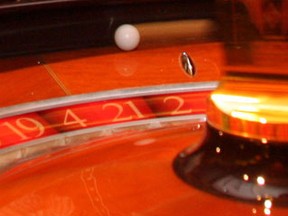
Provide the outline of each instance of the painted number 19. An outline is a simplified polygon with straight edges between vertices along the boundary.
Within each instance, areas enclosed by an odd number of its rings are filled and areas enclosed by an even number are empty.
[[[7,121],[3,123],[2,122],[2,126],[7,127],[12,133],[17,135],[22,140],[26,140],[30,139],[34,137],[39,137],[43,135],[45,131],[45,127],[38,121],[34,119],[30,118],[20,118],[15,121],[15,124],[11,124],[13,123]],[[35,132],[37,133],[32,137],[28,136],[27,133],[32,133]]]

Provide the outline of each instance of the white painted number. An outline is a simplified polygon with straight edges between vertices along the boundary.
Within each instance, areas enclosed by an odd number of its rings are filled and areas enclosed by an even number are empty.
[[[31,138],[33,138],[26,135],[28,131],[29,132],[36,132],[38,133],[32,137],[35,137],[39,137],[43,135],[45,131],[45,128],[42,123],[32,118],[20,118],[15,121],[15,125],[10,123],[11,122],[5,122],[1,125],[5,126],[11,130],[14,134],[18,135],[21,139],[22,140],[27,140]]]
[[[192,112],[192,109],[180,110],[183,108],[184,104],[184,99],[178,96],[169,96],[165,97],[163,101],[165,102],[163,103],[165,103],[170,100],[173,100],[177,102],[177,105],[175,109],[171,111],[171,115],[175,115],[188,114]]]
[[[124,111],[123,105],[121,105],[117,103],[106,103],[108,104],[104,104],[102,108],[103,108],[103,110],[107,108],[108,107],[112,107],[116,108],[117,112],[113,120],[112,120],[113,122],[126,121],[132,120],[133,116],[131,115],[130,115],[126,117],[120,117],[123,115]],[[128,101],[124,103],[124,104],[128,105],[131,110],[136,114],[137,118],[144,118],[144,116],[132,101]]]
[[[128,101],[124,103],[127,104],[134,112],[137,116],[139,118],[144,118],[144,116],[132,101]]]
[[[71,109],[67,109],[65,115],[64,119],[64,123],[62,123],[66,126],[77,124],[78,124],[83,127],[84,127],[88,126],[84,123],[88,121],[85,119],[80,119]]]

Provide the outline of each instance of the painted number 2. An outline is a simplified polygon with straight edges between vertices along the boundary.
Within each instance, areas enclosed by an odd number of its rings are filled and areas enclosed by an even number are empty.
[[[171,111],[171,115],[179,115],[188,114],[192,112],[192,109],[189,109],[183,110],[184,103],[185,103],[184,99],[178,96],[168,96],[166,97],[165,97],[163,101],[165,102],[163,103],[165,103],[170,100],[171,101],[175,101],[176,103],[176,108]]]

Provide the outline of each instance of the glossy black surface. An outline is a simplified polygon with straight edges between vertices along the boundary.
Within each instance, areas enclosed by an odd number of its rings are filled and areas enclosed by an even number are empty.
[[[288,145],[285,143],[267,143],[263,140],[251,140],[226,134],[207,125],[207,136],[198,149],[194,150],[193,144],[183,152],[178,155],[174,162],[174,168],[178,176],[191,185],[212,194],[245,201],[260,203],[268,199],[272,201],[275,205],[288,206],[288,170],[287,166],[288,162]],[[194,144],[196,147],[198,144]]]

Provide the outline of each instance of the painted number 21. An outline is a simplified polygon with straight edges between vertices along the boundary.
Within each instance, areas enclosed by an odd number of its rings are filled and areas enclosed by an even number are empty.
[[[111,121],[115,122],[124,121],[132,120],[132,115],[125,117],[120,117],[122,116],[124,112],[124,108],[123,105],[116,103],[108,103],[104,105],[103,106],[103,110],[109,107],[114,107],[117,111],[117,112],[113,120]],[[130,106],[129,107],[136,115],[138,119],[144,118],[144,115],[143,115],[132,101],[128,101],[123,104]]]

